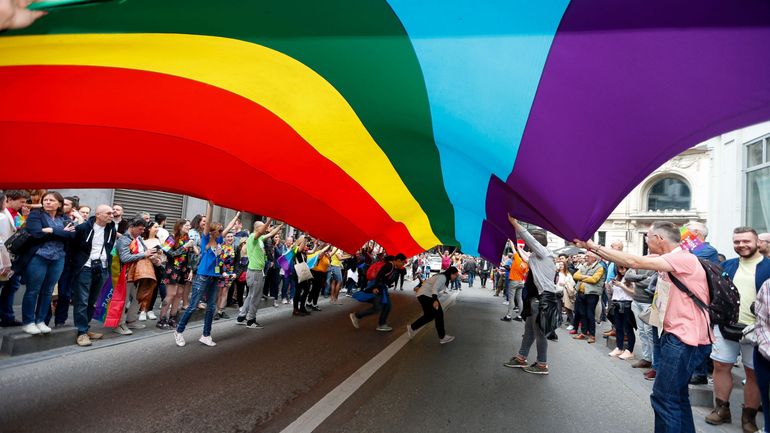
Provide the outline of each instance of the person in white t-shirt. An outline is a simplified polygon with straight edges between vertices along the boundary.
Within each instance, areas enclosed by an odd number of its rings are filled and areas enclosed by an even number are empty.
[[[617,357],[624,360],[633,359],[633,353],[635,342],[635,334],[631,325],[633,318],[633,314],[631,307],[633,300],[634,287],[632,283],[625,281],[624,278],[628,268],[616,264],[615,272],[616,272],[615,278],[607,282],[612,291],[612,303],[614,310],[614,323],[616,330],[616,348],[608,355],[612,357]],[[624,348],[626,335],[628,340],[628,347]]]

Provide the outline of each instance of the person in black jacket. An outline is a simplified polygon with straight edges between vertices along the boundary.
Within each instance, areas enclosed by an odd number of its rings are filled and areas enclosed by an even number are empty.
[[[61,213],[65,201],[58,192],[50,191],[42,195],[42,209],[31,212],[27,220],[26,229],[29,233],[30,238],[25,246],[25,251],[13,266],[15,270],[23,270],[26,289],[22,303],[23,331],[31,335],[51,333],[51,330],[44,322],[50,308],[53,290],[63,271],[65,260],[65,242],[73,237],[75,228],[70,219]]]
[[[77,346],[90,346],[92,339],[102,339],[102,334],[89,331],[89,323],[94,313],[95,305],[101,289],[105,281],[110,275],[111,252],[117,237],[117,232],[112,217],[113,213],[111,207],[107,205],[99,205],[96,209],[95,216],[82,224],[78,225],[75,230],[75,237],[71,245],[71,272],[76,276],[73,281],[73,315],[78,334],[76,342]]]

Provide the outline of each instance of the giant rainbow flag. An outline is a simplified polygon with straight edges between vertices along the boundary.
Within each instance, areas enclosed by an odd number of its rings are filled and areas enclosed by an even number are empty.
[[[690,146],[721,133],[770,119],[770,2],[763,0],[365,0],[128,0],[53,12],[27,29],[0,34],[0,140],[3,154],[0,187],[121,187],[165,190],[212,199],[221,205],[276,217],[350,251],[372,238],[389,250],[413,254],[438,244],[460,245],[465,252],[497,257],[511,231],[506,212],[568,238],[589,238],[626,194],[660,164]]]

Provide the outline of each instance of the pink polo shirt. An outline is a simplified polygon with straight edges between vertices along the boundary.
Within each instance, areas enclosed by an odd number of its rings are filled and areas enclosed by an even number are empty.
[[[710,327],[707,311],[700,310],[688,296],[671,282],[667,273],[660,272],[659,277],[659,283],[663,280],[665,285],[670,283],[669,298],[663,324],[663,330],[675,335],[684,343],[691,346],[712,344],[709,337]],[[705,271],[695,255],[678,247],[675,251],[660,256],[672,266],[674,276],[680,281],[697,297],[707,305],[710,303],[709,294]]]

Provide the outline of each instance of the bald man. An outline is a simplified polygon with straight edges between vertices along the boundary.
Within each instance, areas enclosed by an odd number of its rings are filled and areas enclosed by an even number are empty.
[[[82,347],[91,345],[91,339],[102,339],[102,334],[89,331],[89,323],[94,311],[94,305],[104,282],[109,276],[110,255],[117,237],[116,227],[113,221],[113,208],[107,205],[100,205],[96,207],[95,215],[76,227],[71,253],[72,255],[71,270],[75,277],[73,283],[73,300],[74,322],[78,332],[76,344]]]
[[[758,235],[758,249],[761,254],[766,257],[770,258],[770,233],[765,232]]]

